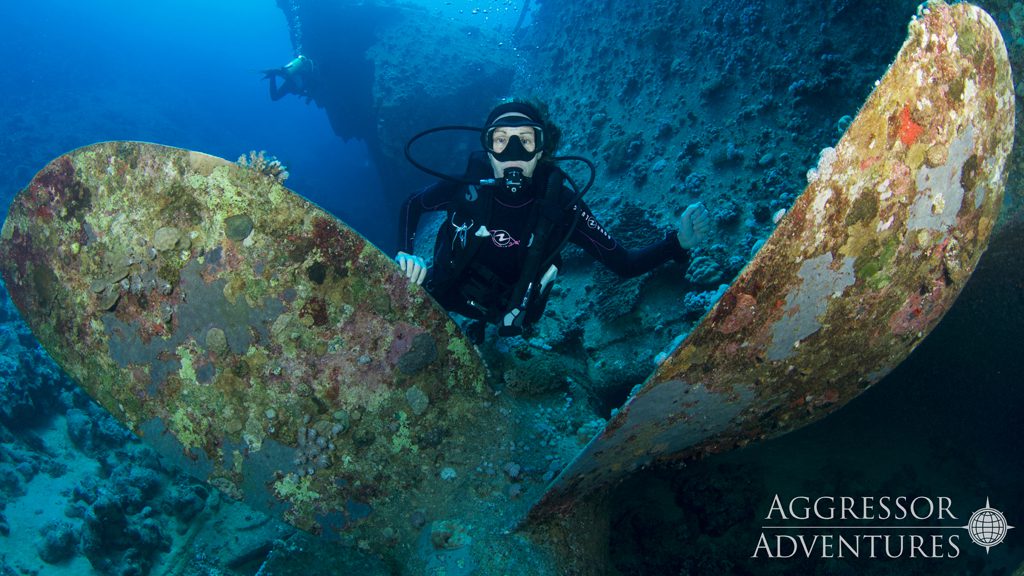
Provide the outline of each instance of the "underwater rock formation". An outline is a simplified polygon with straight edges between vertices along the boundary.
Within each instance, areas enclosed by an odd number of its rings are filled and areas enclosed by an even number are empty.
[[[80,538],[78,531],[74,526],[66,522],[53,522],[43,527],[40,531],[40,542],[38,548],[39,557],[46,563],[55,564],[68,560],[76,554]]]

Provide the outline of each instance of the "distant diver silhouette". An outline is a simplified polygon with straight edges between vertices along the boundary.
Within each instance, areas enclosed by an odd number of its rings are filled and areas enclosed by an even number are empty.
[[[289,94],[311,98],[316,86],[318,78],[318,70],[314,61],[304,55],[299,55],[283,67],[263,71],[264,76],[269,82],[269,92],[272,100],[277,101]],[[278,78],[282,79],[279,86]]]

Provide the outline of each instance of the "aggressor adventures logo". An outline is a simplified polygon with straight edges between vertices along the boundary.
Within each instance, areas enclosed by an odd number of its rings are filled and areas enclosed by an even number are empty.
[[[759,559],[818,558],[861,558],[876,559],[919,558],[926,559],[960,557],[962,530],[966,530],[971,541],[988,551],[1004,541],[1011,526],[1002,512],[992,507],[987,499],[984,507],[973,512],[965,525],[952,511],[952,499],[948,497],[906,496],[851,497],[845,496],[793,497],[785,502],[777,493],[773,498],[752,556]]]
[[[1004,514],[1000,511],[990,507],[989,501],[987,498],[985,507],[974,512],[965,526],[972,540],[976,544],[985,548],[987,553],[993,547],[999,544],[1004,540],[1009,529],[1014,528],[1008,524]]]

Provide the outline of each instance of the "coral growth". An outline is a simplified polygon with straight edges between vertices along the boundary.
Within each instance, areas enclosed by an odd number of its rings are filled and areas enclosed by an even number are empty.
[[[56,564],[67,561],[76,555],[80,536],[78,529],[73,525],[67,522],[50,522],[40,530],[40,540],[37,548],[40,559],[49,564]]]
[[[279,183],[283,183],[289,178],[289,173],[283,163],[273,156],[267,156],[265,151],[250,151],[248,157],[245,155],[240,156],[237,161],[238,165],[248,168],[258,173],[273,179]]]
[[[81,549],[96,570],[106,573],[127,574],[148,574],[159,553],[170,550],[170,537],[165,533],[159,505],[154,506],[157,496],[163,491],[165,479],[159,471],[129,461],[114,468],[105,487],[99,490],[90,481],[76,490],[85,506],[83,518]],[[136,454],[134,460],[138,462],[152,461],[151,451],[144,449]]]
[[[3,296],[0,300],[0,380],[3,384],[0,388],[0,424],[16,431],[37,424],[61,404],[61,395],[74,386],[49,359],[18,315],[9,299]],[[6,289],[0,280],[0,294],[6,295]]]

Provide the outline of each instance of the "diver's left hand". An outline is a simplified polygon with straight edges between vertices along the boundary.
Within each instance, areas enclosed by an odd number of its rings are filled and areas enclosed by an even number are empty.
[[[418,285],[422,285],[427,273],[427,265],[423,258],[400,251],[399,251],[395,259],[403,273],[411,282]]]
[[[677,234],[678,241],[683,248],[690,250],[702,243],[711,230],[712,224],[709,212],[703,204],[698,202],[688,206],[680,218]]]

